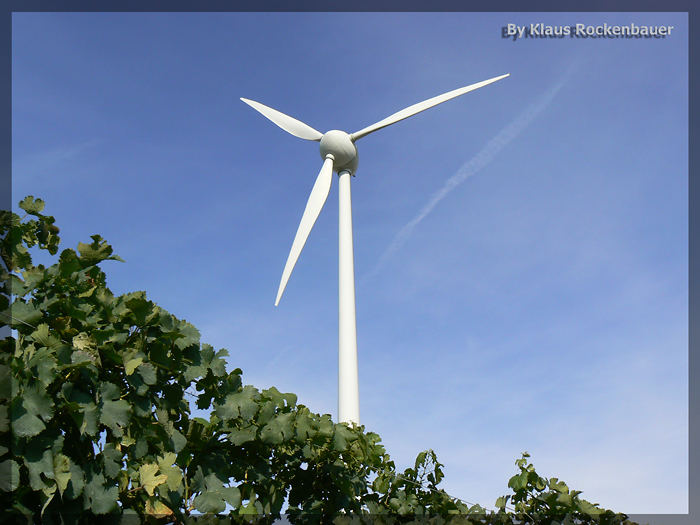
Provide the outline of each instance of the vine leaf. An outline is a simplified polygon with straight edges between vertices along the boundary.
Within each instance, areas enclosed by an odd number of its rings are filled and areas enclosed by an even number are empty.
[[[27,195],[23,200],[19,202],[19,207],[28,213],[28,214],[37,216],[44,209],[45,205],[44,201],[40,198],[35,198],[31,195]]]
[[[46,422],[50,420],[53,414],[53,401],[47,395],[44,389],[39,387],[38,385],[32,385],[25,387],[22,397],[22,404],[28,412],[39,417]]]
[[[199,345],[200,337],[200,333],[194,326],[189,323],[183,321],[180,327],[179,333],[181,336],[175,341],[175,345],[180,349],[183,350],[190,346],[195,345]]]
[[[119,387],[112,383],[104,382],[100,384],[100,422],[111,429],[118,436],[122,435],[122,428],[126,427],[128,423],[131,407],[127,401],[119,399],[120,393]]]
[[[141,377],[143,381],[146,385],[154,385],[157,380],[157,375],[156,371],[154,367],[151,363],[141,363],[136,369],[137,372]]]
[[[127,375],[129,375],[133,374],[136,369],[143,361],[143,357],[138,357],[128,360],[125,364],[125,370]]]
[[[236,487],[225,487],[222,482],[214,473],[210,473],[203,480],[202,492],[195,498],[194,503],[197,510],[201,512],[205,512],[219,513],[226,509],[226,502],[235,508],[239,507],[241,502],[240,490]]]
[[[163,517],[173,515],[173,511],[167,506],[159,500],[148,499],[146,502],[145,509],[146,514],[151,515],[157,517]]]
[[[259,394],[256,388],[250,385],[247,385],[239,392],[227,395],[223,404],[216,407],[215,411],[217,416],[223,420],[234,419],[239,417],[246,421],[251,421],[257,412],[258,408],[257,398]]]
[[[167,482],[168,476],[164,474],[156,475],[159,469],[158,464],[143,464],[139,469],[139,479],[141,486],[145,489],[149,496],[153,496],[155,487]]]
[[[70,463],[70,479],[65,490],[64,495],[69,500],[75,499],[80,496],[85,485],[85,476],[82,468],[74,463]]]
[[[228,434],[229,439],[235,446],[239,446],[245,443],[255,440],[257,432],[257,427],[253,426],[250,426],[242,428],[238,428],[231,430]]]
[[[0,463],[0,490],[7,492],[13,492],[19,487],[20,477],[19,465],[13,460],[8,459]]]
[[[37,435],[46,428],[44,422],[36,415],[27,410],[24,404],[24,399],[18,398],[13,401],[11,408],[11,421],[12,433],[16,436],[22,438],[29,438]]]
[[[333,443],[334,449],[338,451],[342,451],[346,449],[348,445],[348,442],[352,441],[357,438],[354,433],[343,424],[337,424],[335,428]],[[418,458],[415,462],[419,463]]]
[[[99,515],[108,513],[117,507],[118,494],[118,490],[116,486],[106,486],[106,481],[102,473],[92,474],[89,482],[85,485],[84,490],[85,495],[88,505],[92,512]]]
[[[595,505],[585,500],[581,500],[579,503],[579,508],[581,512],[594,517],[598,516],[603,513],[603,510],[599,508]]]
[[[169,452],[162,456],[158,457],[157,461],[160,472],[167,477],[166,483],[169,490],[174,491],[178,489],[182,484],[182,472],[177,465],[173,466],[176,462],[177,456],[175,453]]]
[[[72,338],[72,344],[75,350],[71,358],[74,363],[89,361],[97,365],[101,364],[99,353],[97,349],[95,340],[91,336],[84,332],[81,332]]]
[[[62,453],[58,453],[53,456],[53,471],[54,469],[53,477],[56,483],[60,495],[62,495],[71,479],[71,474],[70,470],[71,464],[70,459]]]
[[[43,315],[41,310],[32,304],[20,301],[16,301],[10,306],[11,316],[11,323],[12,328],[26,328],[26,325],[34,326],[41,320]]]
[[[79,243],[78,246],[78,251],[80,254],[80,259],[84,266],[89,266],[94,265],[104,260],[115,260],[124,262],[118,255],[112,255],[113,249],[100,235],[92,235],[93,242],[91,244]]]
[[[28,448],[25,453],[24,464],[27,468],[28,472],[30,485],[33,490],[38,491],[45,489],[48,485],[44,482],[44,478],[52,478],[54,469],[52,453],[50,449],[42,449],[46,444],[42,442],[44,440],[35,440]]]
[[[260,435],[260,439],[265,443],[278,444],[282,443],[285,439],[289,439],[293,434],[293,413],[287,413],[285,414],[280,414],[271,419],[262,429]]]

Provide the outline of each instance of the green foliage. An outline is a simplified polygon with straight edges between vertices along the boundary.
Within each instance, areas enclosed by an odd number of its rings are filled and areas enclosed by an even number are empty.
[[[287,504],[286,512],[293,523],[344,522],[370,513],[375,520],[407,522],[423,517],[438,524],[456,517],[475,523],[508,523],[543,517],[569,522],[621,523],[624,518],[579,499],[562,481],[541,479],[523,459],[517,463],[521,470],[509,483],[515,494],[499,499],[500,512],[486,513],[483,508],[461,502],[437,487],[444,476],[434,451],[421,452],[412,467],[399,474],[376,434],[357,427],[333,423],[329,415],[312,414],[293,394],[243,385],[241,369],[226,370],[227,351],[202,344],[197,329],[148,300],[144,291],[115,296],[106,285],[106,277],[99,265],[108,260],[122,261],[98,234],[91,243],[62,251],[52,266],[33,265],[29,249],[35,246],[57,255],[60,238],[52,216],[43,215],[44,202],[29,196],[20,202],[25,218],[7,211],[0,212],[0,254],[4,265],[0,295],[0,323],[17,331],[0,342],[0,509],[3,522],[92,523],[97,519],[126,518],[145,523],[187,523],[198,513],[225,514],[235,520],[273,521]],[[211,414],[208,419],[193,416],[191,403]],[[509,500],[515,507],[514,515],[504,512]]]
[[[514,494],[498,498],[496,505],[501,515],[506,514],[506,507],[509,502],[514,506],[514,516],[509,514],[508,519],[515,518],[520,521],[534,523],[559,523],[563,524],[584,523],[617,524],[631,524],[626,515],[600,508],[598,504],[591,503],[580,498],[581,491],[570,490],[567,484],[557,478],[544,478],[538,475],[532,464],[528,462],[529,455],[526,451],[515,463],[519,470],[508,482],[508,486],[513,489]]]

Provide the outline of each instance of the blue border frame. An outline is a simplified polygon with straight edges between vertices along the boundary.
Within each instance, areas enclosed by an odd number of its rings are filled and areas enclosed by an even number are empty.
[[[700,329],[700,282],[695,271],[700,260],[698,237],[700,233],[700,208],[694,204],[698,202],[700,186],[697,176],[698,156],[693,147],[698,145],[699,107],[693,96],[698,85],[698,33],[695,29],[699,11],[697,3],[686,0],[643,0],[573,1],[533,0],[524,8],[521,2],[510,0],[481,1],[433,0],[427,8],[425,1],[403,0],[356,0],[352,6],[345,3],[332,5],[326,0],[310,0],[293,2],[280,0],[262,2],[221,0],[184,1],[180,0],[166,2],[154,0],[104,0],[100,2],[81,0],[66,1],[56,0],[11,0],[0,7],[0,32],[3,36],[0,45],[0,209],[12,209],[11,146],[11,73],[12,12],[174,12],[317,11],[376,11],[428,12],[445,11],[528,12],[688,12],[689,45],[689,268],[689,514],[661,515],[631,515],[630,518],[641,523],[649,521],[672,525],[700,523],[700,434],[700,418],[697,411],[700,406],[700,384],[697,380],[700,364],[698,349]]]

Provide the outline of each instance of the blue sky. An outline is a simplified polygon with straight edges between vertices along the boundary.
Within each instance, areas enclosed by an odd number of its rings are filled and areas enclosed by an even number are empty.
[[[379,434],[400,468],[410,465],[419,451],[433,447],[446,468],[445,489],[454,496],[489,507],[504,493],[520,452],[529,451],[540,474],[562,478],[590,500],[626,513],[687,513],[687,338],[688,316],[687,15],[680,13],[133,13],[13,13],[13,202],[30,193],[43,198],[60,226],[65,248],[101,233],[127,263],[105,263],[111,289],[117,293],[145,289],[152,300],[201,329],[203,341],[231,351],[230,366],[243,368],[245,383],[295,392],[315,412],[337,414],[337,180],[277,309],[273,304],[284,262],[321,161],[316,144],[289,136],[239,100],[242,96],[270,105],[319,129],[355,131],[409,105],[447,91],[505,73],[512,76],[359,140],[360,165],[352,188],[362,424]],[[670,38],[650,40],[574,39],[501,39],[502,25],[540,23],[559,25],[600,24],[674,25]]]

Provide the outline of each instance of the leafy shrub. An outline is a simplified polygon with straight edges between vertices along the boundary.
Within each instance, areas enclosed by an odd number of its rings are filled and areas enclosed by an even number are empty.
[[[559,480],[540,478],[524,457],[516,462],[521,471],[508,482],[515,494],[498,499],[496,513],[463,503],[437,487],[444,475],[434,451],[419,453],[414,466],[399,474],[377,435],[358,427],[333,423],[330,416],[314,414],[292,394],[243,384],[241,369],[226,370],[227,351],[202,344],[197,329],[148,300],[144,291],[116,296],[108,289],[101,262],[120,259],[99,235],[92,236],[92,242],[62,251],[52,266],[33,265],[29,249],[36,246],[56,256],[61,238],[53,217],[42,214],[44,201],[29,196],[19,203],[26,216],[0,211],[1,255],[4,264],[0,293],[1,327],[16,330],[0,342],[0,503],[3,522],[87,523],[115,520],[151,523],[186,523],[199,514],[226,516],[235,521],[273,522],[284,510],[292,523],[322,523],[369,519],[386,523],[420,520],[467,523],[576,522],[622,523],[627,518],[586,502]],[[208,418],[194,417],[191,403],[210,414]],[[515,507],[514,512],[505,512],[509,500]]]

